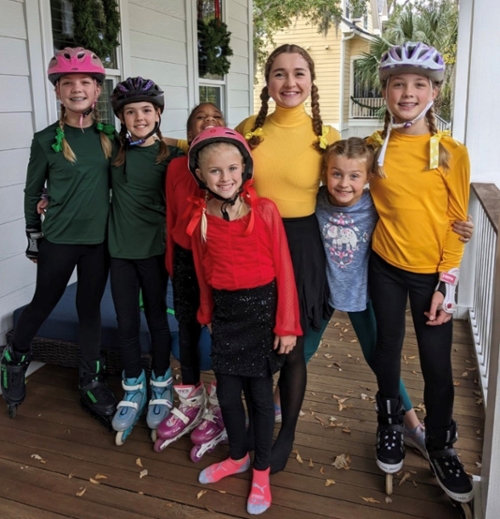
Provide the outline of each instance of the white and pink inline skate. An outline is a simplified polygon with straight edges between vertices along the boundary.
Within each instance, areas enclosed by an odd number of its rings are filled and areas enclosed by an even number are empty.
[[[200,382],[198,385],[178,385],[173,388],[179,398],[179,407],[172,409],[168,417],[159,424],[157,430],[157,439],[154,444],[154,450],[159,453],[172,443],[193,430],[201,421],[206,408],[207,395],[204,384]]]
[[[195,444],[190,452],[190,457],[193,462],[199,462],[204,454],[212,452],[219,443],[227,443],[227,433],[224,424],[216,392],[216,381],[212,381],[210,386],[208,406],[204,414],[201,423],[191,432],[191,441]]]

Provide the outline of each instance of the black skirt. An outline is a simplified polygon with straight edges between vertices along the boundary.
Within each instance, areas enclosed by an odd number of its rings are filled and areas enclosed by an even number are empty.
[[[315,330],[321,330],[321,320],[330,318],[331,310],[328,302],[329,291],[326,273],[326,259],[316,215],[314,214],[306,217],[296,218],[284,218],[283,221],[288,241],[295,277],[298,293],[302,332],[305,336],[310,326]]]
[[[274,331],[275,326],[277,297],[276,285],[274,281],[266,285],[250,289],[243,289],[235,291],[219,290],[213,290],[214,306],[212,324],[212,368],[215,373],[249,377],[261,377],[268,376],[280,370],[285,360],[285,355],[278,355],[273,348],[275,336]]]
[[[199,285],[197,280],[192,251],[185,249],[176,243],[174,246],[173,271],[173,276],[172,281],[174,301],[174,307],[176,319],[180,322],[192,322],[197,320],[197,313],[200,303],[200,296]]]

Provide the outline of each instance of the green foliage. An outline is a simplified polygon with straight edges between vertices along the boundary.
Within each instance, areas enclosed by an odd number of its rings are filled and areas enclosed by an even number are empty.
[[[208,21],[198,20],[198,49],[199,71],[201,77],[210,74],[221,76],[229,72],[231,64],[227,57],[234,55],[230,45],[230,33],[225,23],[218,19],[213,18]]]
[[[74,27],[74,36],[75,44],[93,51],[104,61],[108,57],[112,55],[119,43],[117,38],[120,30],[120,19],[117,0],[81,0],[72,0],[73,7]],[[103,30],[99,30],[96,23],[98,19]]]
[[[273,35],[291,26],[295,19],[300,16],[304,18],[317,28],[318,32],[325,34],[333,27],[338,27],[342,14],[342,0],[253,0],[254,11],[253,15],[254,29],[254,54],[255,62],[263,65],[267,56],[266,48],[270,45],[274,45]],[[351,9],[358,13],[366,13],[366,0],[350,0]]]

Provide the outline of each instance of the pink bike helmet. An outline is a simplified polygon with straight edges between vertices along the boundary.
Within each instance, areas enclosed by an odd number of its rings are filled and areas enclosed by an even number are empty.
[[[196,169],[198,166],[198,154],[202,148],[212,143],[223,142],[231,144],[237,147],[243,156],[245,164],[245,168],[242,177],[242,186],[253,177],[253,161],[250,149],[244,137],[237,132],[231,129],[223,127],[214,127],[203,130],[191,143],[188,153],[188,158],[189,168],[201,189],[207,189],[206,184],[196,175]]]
[[[52,84],[56,85],[60,78],[65,75],[78,73],[83,74],[87,74],[94,78],[101,85],[105,78],[105,70],[99,57],[92,51],[79,47],[73,48],[67,47],[56,52],[51,60],[48,67],[48,77]]]
[[[382,84],[392,75],[399,73],[411,73],[424,75],[430,78],[434,83],[440,83],[444,80],[445,65],[444,61],[440,53],[433,47],[429,46],[424,43],[407,42],[401,45],[395,45],[383,54],[379,66],[379,77]]]

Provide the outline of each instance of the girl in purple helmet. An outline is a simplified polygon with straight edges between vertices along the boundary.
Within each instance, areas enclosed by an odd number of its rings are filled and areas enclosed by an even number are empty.
[[[214,483],[227,476],[246,471],[250,465],[246,438],[245,415],[241,397],[245,385],[252,402],[251,409],[255,440],[252,486],[246,505],[249,514],[262,514],[271,504],[269,478],[274,419],[273,388],[272,374],[279,370],[287,353],[293,350],[298,336],[302,335],[298,299],[293,270],[283,225],[275,204],[266,198],[257,198],[251,185],[253,162],[248,145],[241,135],[227,128],[208,128],[192,141],[189,153],[189,167],[201,188],[206,190],[207,197],[196,202],[188,232],[192,233],[193,256],[200,285],[200,306],[198,320],[212,328],[212,363],[217,382],[217,394],[229,440],[230,458],[205,468],[199,475],[200,483]]]
[[[469,162],[467,149],[444,132],[437,132],[433,106],[444,78],[445,63],[437,50],[422,43],[408,43],[392,47],[381,59],[379,74],[387,109],[384,130],[371,136],[371,141],[380,147],[378,161],[385,178],[373,177],[370,189],[379,217],[373,236],[369,275],[369,287],[378,328],[377,348],[373,366],[378,382],[377,406],[378,410],[377,465],[389,475],[401,469],[405,453],[403,441],[403,410],[399,389],[401,354],[405,330],[405,311],[408,296],[417,339],[425,387],[424,398],[427,414],[425,419],[427,452],[431,467],[444,491],[456,502],[466,503],[473,498],[472,485],[453,447],[457,428],[452,416],[454,392],[451,361],[452,331],[452,318],[456,308],[455,293],[464,244],[453,231],[453,222],[466,220],[469,194]]]
[[[82,406],[108,427],[116,405],[115,398],[103,380],[100,341],[101,328],[100,303],[104,290],[108,272],[107,252],[105,242],[109,203],[109,189],[108,172],[112,147],[110,139],[114,138],[114,128],[100,123],[96,106],[105,72],[100,59],[91,51],[81,48],[66,48],[56,52],[48,67],[48,77],[55,87],[55,93],[61,104],[60,120],[34,135],[28,167],[25,191],[25,214],[28,243],[26,256],[37,264],[36,290],[33,299],[20,316],[11,342],[5,350],[1,363],[1,383],[3,395],[8,404],[10,415],[14,417],[17,407],[25,398],[25,373],[30,361],[30,344],[38,330],[61,298],[75,266],[78,274],[76,304],[79,320],[79,341],[81,348],[81,359],[79,373],[79,385]],[[46,184],[49,203],[43,223],[36,207]]]
[[[173,383],[170,365],[171,339],[166,310],[167,273],[164,262],[165,248],[165,171],[172,158],[180,154],[180,150],[168,146],[163,142],[160,127],[164,103],[164,93],[152,80],[135,77],[119,83],[111,94],[112,107],[121,124],[118,149],[111,166],[112,201],[110,214],[108,243],[111,258],[110,271],[112,295],[117,316],[119,345],[124,368],[122,385],[125,392],[111,423],[116,433],[116,444],[121,446],[131,432],[147,403],[147,389],[146,374],[141,364],[140,329],[140,291],[152,342],[152,371],[150,380],[151,392],[147,415],[147,422],[154,440],[159,423],[167,417],[172,406],[173,394]]]

